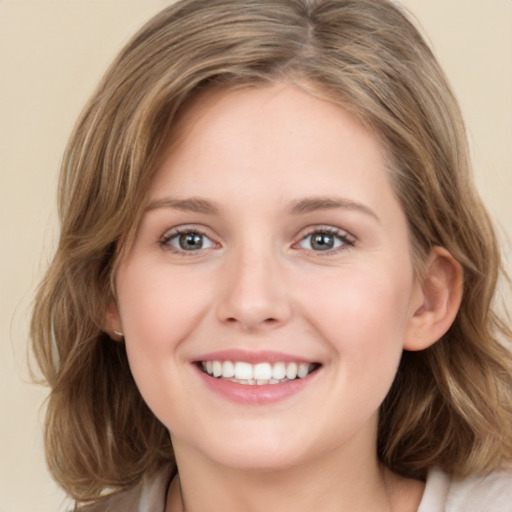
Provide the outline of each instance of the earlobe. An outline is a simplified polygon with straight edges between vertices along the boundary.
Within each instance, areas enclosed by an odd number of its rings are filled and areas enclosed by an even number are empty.
[[[114,341],[123,341],[124,335],[121,323],[118,307],[116,302],[113,298],[109,304],[105,317],[105,330]]]
[[[441,247],[434,247],[425,265],[425,271],[420,283],[421,304],[416,309],[410,319],[404,343],[404,349],[412,351],[422,350],[430,346],[440,339],[448,330],[452,324],[458,312],[462,298],[463,288],[463,273],[460,265],[447,250]]]

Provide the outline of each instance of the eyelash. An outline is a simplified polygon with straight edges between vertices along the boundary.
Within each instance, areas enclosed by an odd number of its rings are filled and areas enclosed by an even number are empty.
[[[189,227],[191,228],[175,228],[170,233],[166,232],[159,241],[160,246],[180,256],[193,256],[198,254],[204,247],[202,246],[195,250],[188,250],[175,247],[170,243],[172,240],[184,235],[197,235],[203,238],[203,244],[206,238],[211,244],[211,246],[218,245],[201,229]]]
[[[186,228],[176,228],[171,231],[163,235],[159,242],[162,247],[180,256],[193,256],[198,254],[203,249],[208,249],[215,246],[220,246],[215,242],[202,230],[197,228]],[[354,237],[342,230],[332,227],[324,226],[311,228],[306,234],[301,237],[299,241],[293,244],[292,248],[300,247],[301,244],[310,237],[316,234],[332,236],[338,239],[339,244],[331,249],[321,250],[315,250],[311,248],[306,248],[307,251],[316,253],[327,256],[346,250],[354,246],[356,241]],[[174,247],[170,242],[174,239],[184,235],[197,235],[202,237],[202,245],[197,249],[187,250],[182,248]],[[207,248],[203,247],[204,239],[208,240],[210,244]]]
[[[294,246],[298,246],[308,238],[316,234],[333,236],[339,240],[340,244],[334,248],[323,250],[306,249],[306,250],[326,256],[338,253],[339,252],[344,251],[354,246],[356,242],[356,238],[345,231],[332,227],[324,226],[322,227],[315,227],[310,229]]]

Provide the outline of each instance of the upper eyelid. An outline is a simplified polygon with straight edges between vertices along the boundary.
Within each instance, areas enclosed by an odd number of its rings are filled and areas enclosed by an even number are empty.
[[[339,236],[341,238],[348,239],[354,243],[357,241],[357,237],[353,235],[350,231],[340,228],[334,226],[326,225],[315,225],[301,230],[296,237],[297,241],[301,241],[306,237],[318,232],[323,232]]]
[[[160,238],[160,240],[172,238],[174,236],[179,234],[190,233],[197,233],[205,236],[209,238],[213,238],[209,234],[207,229],[201,226],[192,224],[193,225],[183,224],[185,225],[180,225],[169,228],[165,230]]]

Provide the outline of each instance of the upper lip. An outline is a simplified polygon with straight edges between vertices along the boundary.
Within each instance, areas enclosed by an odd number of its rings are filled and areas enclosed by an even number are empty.
[[[237,349],[230,349],[206,353],[194,358],[194,363],[218,360],[219,361],[239,361],[254,364],[266,362],[270,363],[285,362],[307,363],[311,364],[319,362],[313,360],[292,354],[268,350],[256,351],[252,351]]]

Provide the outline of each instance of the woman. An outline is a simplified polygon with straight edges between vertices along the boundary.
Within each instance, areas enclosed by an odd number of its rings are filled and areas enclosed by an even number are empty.
[[[412,511],[451,510],[506,510],[511,507],[512,414],[510,329],[491,308],[501,262],[491,223],[473,187],[463,123],[442,71],[419,34],[397,6],[386,1],[192,1],[173,4],[144,26],[115,60],[78,122],[64,158],[59,201],[62,228],[59,248],[37,298],[33,322],[34,347],[52,391],[48,407],[47,454],[54,476],[78,502],[96,501],[91,510],[246,510],[287,509]]]

